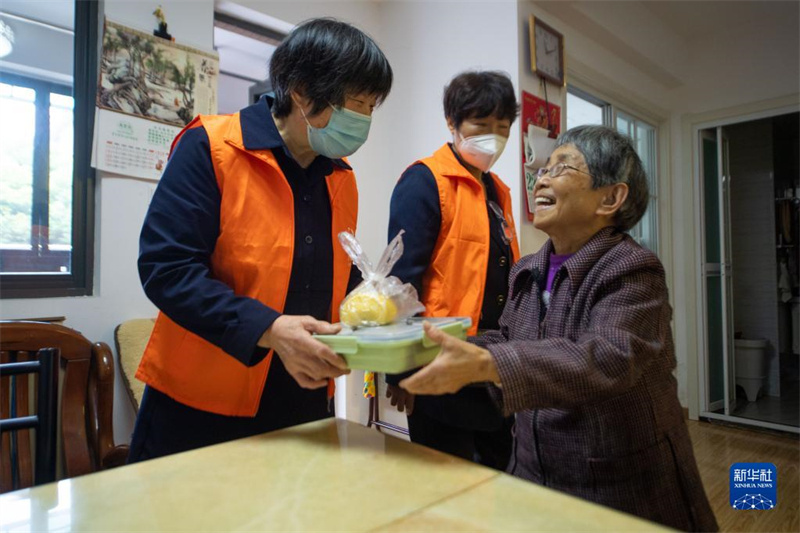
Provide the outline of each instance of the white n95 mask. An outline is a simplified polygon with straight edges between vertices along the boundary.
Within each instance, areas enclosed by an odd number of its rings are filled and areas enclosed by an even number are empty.
[[[466,137],[465,139],[460,133],[456,132],[456,147],[459,154],[465,162],[477,168],[483,172],[487,172],[493,165],[501,155],[507,142],[507,138],[497,134],[488,134]],[[461,138],[460,143],[457,137]]]

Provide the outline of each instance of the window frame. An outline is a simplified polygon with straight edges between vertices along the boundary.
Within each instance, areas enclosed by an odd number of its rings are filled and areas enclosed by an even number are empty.
[[[570,84],[567,87],[567,93],[571,94],[579,98],[589,102],[601,108],[602,110],[602,115],[603,125],[609,126],[611,124],[615,121],[614,108],[612,104],[582,89]],[[569,111],[567,108],[567,114]]]
[[[91,295],[93,290],[94,232],[94,211],[96,174],[90,164],[96,92],[98,49],[98,30],[99,10],[98,3],[75,0],[73,84],[72,93],[74,99],[73,120],[74,141],[72,193],[72,239],[71,268],[69,273],[0,273],[0,299],[58,297]],[[2,81],[27,78],[3,71]],[[58,83],[40,82],[58,87]]]
[[[639,138],[635,128],[640,123],[652,129],[653,137],[649,143],[649,150],[653,154],[652,169],[647,172],[648,190],[648,209],[649,213],[645,213],[645,217],[649,215],[653,216],[657,226],[653,237],[655,241],[655,252],[658,256],[661,250],[660,239],[660,216],[659,163],[658,137],[659,133],[658,126],[653,124],[631,112],[612,106],[613,112],[613,128],[619,131],[617,124],[620,115],[633,126],[634,133],[625,133],[634,141],[634,146],[638,146]],[[643,237],[641,233],[641,219],[633,229],[628,233],[641,244]]]
[[[568,93],[589,102],[602,108],[602,117],[603,125],[618,131],[617,123],[619,114],[626,119],[631,120],[634,124],[641,123],[653,129],[654,137],[650,147],[653,153],[652,174],[648,173],[649,196],[648,203],[648,210],[655,208],[654,220],[656,225],[653,237],[655,241],[655,248],[653,252],[660,257],[665,250],[662,244],[662,234],[660,182],[662,170],[660,159],[660,135],[662,134],[660,126],[649,119],[643,118],[637,113],[625,106],[610,102],[571,84],[566,87]],[[641,221],[628,233],[641,243],[642,237],[639,230]],[[631,136],[634,142],[637,140],[635,136]],[[570,109],[566,109],[567,117]]]

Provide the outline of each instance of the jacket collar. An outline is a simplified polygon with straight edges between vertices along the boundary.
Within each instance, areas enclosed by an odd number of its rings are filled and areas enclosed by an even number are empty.
[[[553,250],[552,241],[548,239],[539,251],[525,257],[520,260],[520,267],[513,279],[510,280],[511,296],[513,298],[520,292],[533,283],[537,284],[541,292],[544,288],[544,283],[547,278],[547,268],[549,257]]]
[[[601,258],[607,252],[622,241],[626,235],[613,226],[603,228],[599,231],[577,252],[564,263],[563,268],[565,268],[570,278],[573,289],[573,294],[581,284],[590,270]]]
[[[588,273],[606,252],[623,240],[626,234],[613,227],[606,227],[599,231],[571,257],[563,264],[562,269],[566,269],[571,282],[572,293],[573,297]],[[554,251],[552,240],[548,239],[539,251],[523,259],[520,269],[515,277],[510,283],[513,297],[531,280],[539,285],[540,289],[544,291],[544,284],[547,279],[547,270],[550,256]]]
[[[270,111],[274,99],[265,95],[260,98],[258,102],[240,110],[240,123],[244,148],[249,151],[282,149],[291,157],[279,132]],[[346,170],[353,170],[344,159],[329,159],[333,164]]]

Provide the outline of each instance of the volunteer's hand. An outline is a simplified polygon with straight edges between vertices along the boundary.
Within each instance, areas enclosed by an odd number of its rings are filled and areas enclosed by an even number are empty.
[[[328,334],[337,334],[342,327],[317,320],[310,316],[282,315],[265,331],[257,344],[261,347],[274,349],[281,359],[287,371],[302,388],[314,389],[326,386],[328,378],[333,378],[349,373],[346,362],[329,347],[312,337],[311,333]]]
[[[463,341],[445,333],[426,322],[423,327],[429,339],[442,347],[441,351],[431,363],[412,376],[400,382],[400,387],[413,394],[439,395],[449,393],[455,393],[467,384],[487,381],[496,382],[500,380],[493,358],[488,350]]]
[[[390,399],[391,405],[396,407],[399,412],[406,412],[407,416],[413,413],[415,397],[414,394],[412,394],[395,385],[391,385],[387,384],[386,397]]]

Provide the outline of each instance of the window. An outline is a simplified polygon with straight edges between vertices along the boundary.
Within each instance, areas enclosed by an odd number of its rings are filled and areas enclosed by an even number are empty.
[[[567,95],[567,128],[590,124],[607,125],[632,138],[636,150],[644,166],[648,181],[650,196],[647,210],[642,219],[629,233],[640,245],[658,253],[658,197],[657,164],[657,132],[656,127],[615,106],[603,101],[584,91],[570,86]]]
[[[648,182],[650,197],[647,210],[638,224],[630,230],[629,234],[641,244],[654,252],[658,253],[658,186],[655,178],[657,174],[656,161],[657,161],[656,128],[630,115],[617,110],[616,117],[616,129],[622,133],[627,135],[633,139],[636,150],[644,166]]]
[[[605,124],[604,118],[607,113],[608,105],[604,103],[592,98],[587,93],[580,93],[570,88],[567,94],[567,129],[582,125],[601,125]]]
[[[97,3],[68,0],[47,1],[47,10],[37,3],[11,2],[4,4],[0,17],[15,33],[13,48],[0,64],[0,178],[0,296],[7,298],[82,295],[91,294],[92,216],[94,173],[89,166],[96,77]]]
[[[0,144],[3,148],[0,160],[0,229],[0,264],[4,273],[56,272],[62,273],[71,271],[72,219],[72,150],[73,140],[72,117],[74,104],[70,87],[5,74],[0,83],[0,114],[9,127],[0,128]]]

